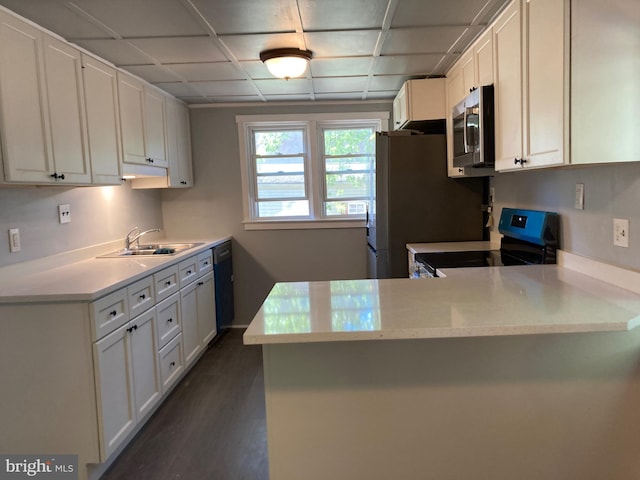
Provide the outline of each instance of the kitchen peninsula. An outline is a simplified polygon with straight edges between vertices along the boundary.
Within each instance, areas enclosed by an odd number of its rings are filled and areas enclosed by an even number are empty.
[[[640,427],[640,319],[640,296],[560,265],[447,270],[447,278],[284,283],[276,284],[243,337],[246,344],[263,344],[270,480],[309,479],[458,479],[586,480],[632,480],[640,469],[637,440]]]

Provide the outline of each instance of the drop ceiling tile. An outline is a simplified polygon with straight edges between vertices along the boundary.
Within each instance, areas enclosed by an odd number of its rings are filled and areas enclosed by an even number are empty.
[[[256,80],[255,83],[259,90],[265,95],[292,94],[307,94],[311,91],[310,84],[310,80],[304,79],[292,79],[290,80],[276,79],[270,80]]]
[[[426,75],[431,74],[443,59],[444,55],[440,54],[425,54],[421,55],[397,55],[383,56],[376,58],[375,62],[374,71],[375,75],[403,74],[420,75]]]
[[[299,48],[299,38],[297,34],[293,33],[280,33],[278,34],[234,35],[220,36],[219,38],[227,47],[238,60],[259,60],[260,51],[277,48]]]
[[[126,70],[133,74],[138,76],[151,83],[162,82],[177,82],[181,80],[179,77],[167,69],[160,66],[152,65],[132,65],[126,67]]]
[[[230,81],[222,81],[196,82],[192,83],[193,87],[204,96],[215,96],[252,95],[256,95],[259,93],[253,83],[247,80],[234,80]]]
[[[206,97],[212,103],[224,103],[247,102],[263,102],[262,97],[255,95],[238,95],[234,96],[218,96]]]
[[[461,53],[481,34],[485,27],[477,26],[469,26],[465,31],[460,37],[451,50],[450,52]]]
[[[366,85],[368,77],[363,76],[361,77],[331,77],[315,78],[313,81],[314,89],[315,93],[325,93],[362,92]]]
[[[315,96],[317,100],[363,100],[363,92],[343,92],[341,93],[317,93]]]
[[[211,38],[207,37],[167,37],[165,38],[156,38],[128,40],[134,45],[161,63],[188,63],[207,62],[226,61],[227,59],[220,49],[216,46]]]
[[[314,52],[314,57],[336,57],[357,56],[372,55],[378,38],[378,31],[372,30],[359,30],[357,31],[308,32],[304,34],[306,40],[307,48]]]
[[[391,91],[369,91],[367,94],[367,99],[393,100],[397,94],[397,90],[393,90]]]
[[[339,30],[362,29],[381,28],[387,6],[388,0],[353,0],[349,1],[341,0],[299,0],[298,4],[304,30]]]
[[[176,64],[169,64],[163,65],[169,70],[173,72],[185,81],[206,81],[229,80],[240,80],[245,79],[245,76],[239,68],[231,62],[216,62],[214,63],[198,63]]]
[[[245,0],[241,1],[235,0],[192,0],[192,3],[218,34],[262,33],[271,32],[292,32],[296,30],[290,0]]]
[[[239,67],[243,70],[253,79],[273,79],[274,77],[268,70],[264,64],[260,61],[242,61],[238,63]]]
[[[165,83],[159,82],[154,85],[175,96],[180,98],[187,97],[193,97],[202,96],[201,92],[191,86],[193,84],[189,84],[180,82],[169,82]]]
[[[396,10],[391,23],[392,28],[401,27],[435,25],[470,25],[473,20],[484,8],[488,4],[495,3],[491,0],[449,0],[445,1],[439,0],[403,0],[398,3]],[[503,4],[505,0],[500,0]]]
[[[310,63],[310,67],[313,77],[344,76],[359,76],[368,75],[373,57],[369,56],[365,57],[327,58],[321,58],[313,59]]]
[[[378,91],[391,91],[393,90],[397,92],[400,89],[404,82],[412,78],[411,76],[407,75],[386,75],[382,76],[374,76],[371,80],[369,86],[369,92]]]
[[[147,37],[170,36],[201,35],[206,33],[195,17],[180,1],[172,0],[73,0],[75,4],[90,15],[124,37]]]
[[[312,99],[309,93],[305,95],[266,95],[265,97],[267,101],[281,102],[288,101],[308,101]]]
[[[96,25],[85,18],[79,15],[65,4],[61,2],[53,2],[50,0],[3,0],[2,4],[8,8],[67,39],[74,38],[112,38],[110,35]]]
[[[446,53],[460,38],[466,32],[467,27],[454,26],[452,27],[423,27],[394,29],[390,30],[382,48],[381,54],[386,55],[399,54]]]
[[[206,100],[201,97],[197,96],[198,97],[189,96],[185,96],[183,97],[179,97],[181,100],[187,103],[192,105],[206,103]]]
[[[142,53],[124,40],[111,40],[77,40],[76,43],[82,47],[111,62],[118,66],[153,64],[152,59]]]

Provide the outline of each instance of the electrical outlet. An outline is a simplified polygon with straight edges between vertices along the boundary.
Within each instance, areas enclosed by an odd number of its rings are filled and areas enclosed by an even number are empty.
[[[21,251],[21,245],[19,229],[15,228],[13,229],[9,229],[9,244],[11,253],[15,253]]]
[[[613,242],[614,246],[629,247],[629,219],[615,219],[614,217],[613,222],[614,237]]]
[[[577,183],[575,187],[575,203],[574,205],[576,209],[583,210],[584,208],[584,184],[582,183]]]
[[[58,206],[59,214],[59,223],[61,224],[70,223],[71,221],[71,214],[70,207],[69,203],[64,205],[60,205]]]
[[[493,205],[493,204],[495,200],[495,187],[491,186],[489,189],[489,205]]]

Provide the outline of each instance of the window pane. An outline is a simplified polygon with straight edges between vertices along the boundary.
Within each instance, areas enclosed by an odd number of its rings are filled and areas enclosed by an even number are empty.
[[[279,131],[254,131],[255,147],[256,154],[259,156],[270,155],[286,155],[303,153],[305,151],[303,130],[283,130]]]
[[[325,167],[327,172],[350,171],[360,171],[373,169],[373,158],[368,156],[363,157],[347,158],[325,158]]]
[[[350,201],[339,201],[325,202],[325,216],[359,215],[364,216],[366,213],[366,207],[369,202],[365,200],[352,200]]]
[[[258,199],[281,198],[305,198],[305,188],[304,175],[271,175],[267,176],[257,176],[257,193]]]
[[[371,174],[359,173],[361,174],[332,174],[330,173],[326,175],[326,185],[327,199],[353,198],[356,197],[367,197],[372,180]]]
[[[262,201],[258,202],[258,216],[261,218],[276,217],[303,216],[309,216],[309,202],[306,200],[298,200],[294,201]]]
[[[375,132],[373,128],[340,129],[328,129],[324,130],[324,145],[325,154],[330,156],[355,154],[356,153],[362,154],[366,153],[373,154],[375,150]]]
[[[264,158],[256,158],[256,170],[258,174],[279,173],[295,173],[304,174],[304,157],[289,157],[285,158],[279,157]]]

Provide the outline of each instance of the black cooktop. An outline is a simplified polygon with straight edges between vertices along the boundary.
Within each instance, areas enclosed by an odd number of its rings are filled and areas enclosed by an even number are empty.
[[[507,252],[500,250],[488,250],[486,251],[470,251],[448,252],[426,253],[419,253],[415,255],[416,260],[424,265],[431,274],[435,276],[435,269],[452,268],[479,267],[493,266],[524,265],[531,263],[511,255]]]

